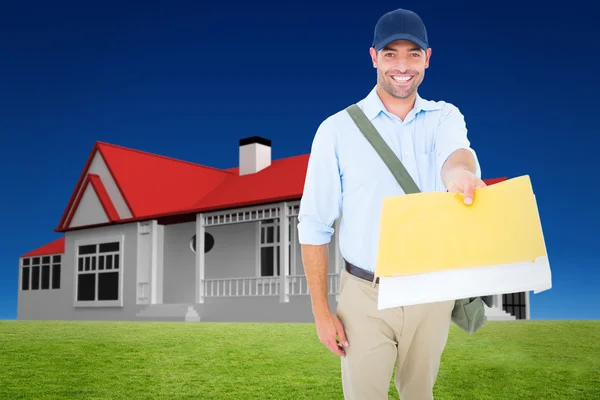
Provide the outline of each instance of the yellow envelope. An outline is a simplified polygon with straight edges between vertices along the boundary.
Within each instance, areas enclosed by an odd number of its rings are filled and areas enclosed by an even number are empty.
[[[381,277],[421,274],[459,269],[501,265],[525,262],[535,262],[538,257],[547,255],[539,213],[529,176],[521,176],[476,190],[472,206],[464,205],[462,194],[437,192],[419,193],[383,199],[376,271],[376,276]]]

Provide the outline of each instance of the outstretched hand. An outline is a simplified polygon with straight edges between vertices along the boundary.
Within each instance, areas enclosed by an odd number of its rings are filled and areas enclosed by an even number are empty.
[[[465,169],[457,169],[455,173],[452,174],[452,177],[448,186],[448,191],[450,192],[463,194],[464,198],[464,204],[469,205],[473,204],[474,194],[476,189],[486,187],[486,184],[474,174],[470,171]]]

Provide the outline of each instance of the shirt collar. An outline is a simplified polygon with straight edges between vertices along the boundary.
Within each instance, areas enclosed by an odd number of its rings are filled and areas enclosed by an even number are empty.
[[[363,103],[363,111],[368,118],[372,120],[382,112],[391,117],[392,115],[385,107],[380,98],[377,92],[377,86],[375,86],[364,100]],[[421,97],[417,91],[415,104],[411,112],[407,115],[407,119],[411,119],[411,116],[423,111],[437,110],[442,109],[442,105],[438,102],[426,100]]]

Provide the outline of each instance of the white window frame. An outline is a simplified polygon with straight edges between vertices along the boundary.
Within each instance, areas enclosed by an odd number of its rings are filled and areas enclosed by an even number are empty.
[[[19,272],[19,292],[26,292],[51,291],[56,291],[61,289],[61,282],[64,270],[63,266],[64,254],[60,253],[55,253],[53,254],[47,254],[25,257],[21,258]],[[42,266],[49,266],[49,287],[46,289],[42,288]],[[33,289],[33,266],[40,266],[39,284],[37,289]],[[53,288],[53,272],[56,265],[60,271],[60,278],[58,288]],[[28,268],[29,270],[28,289],[23,289],[23,272],[24,268]],[[43,257],[50,257],[50,263],[43,263]],[[40,258],[40,263],[35,265],[33,263],[33,258]],[[60,261],[58,263],[53,261],[55,257],[60,257]],[[29,265],[25,265],[25,260],[29,260]]]
[[[75,240],[74,246],[73,265],[73,276],[74,280],[73,289],[73,305],[78,308],[89,307],[123,307],[123,292],[124,268],[124,259],[125,255],[124,246],[124,235],[115,235],[111,236],[103,236],[99,238],[95,238]],[[78,269],[79,247],[87,245],[98,245],[112,242],[119,242],[119,253],[111,252],[105,254],[119,254],[119,260],[118,270],[119,276],[118,300],[104,300],[82,301],[77,301],[78,281],[78,277],[79,273]],[[98,270],[98,259],[99,255],[98,250],[95,255],[85,255],[85,257],[92,256],[96,257],[96,269],[93,273],[97,276],[104,272],[115,272],[114,268],[110,270]],[[97,297],[98,289],[98,280],[96,277],[95,282],[95,291]],[[83,274],[88,274],[92,271],[83,271]]]
[[[277,273],[277,267],[278,257],[277,248],[280,248],[280,241],[277,240],[277,231],[279,228],[279,218],[274,218],[274,221],[268,220],[261,220],[256,223],[256,248],[255,269],[256,277],[261,278],[271,278],[280,277]],[[290,239],[289,241],[290,249],[288,271],[288,275],[295,275],[296,271],[297,231],[296,233],[297,217],[290,217],[289,227],[290,231]],[[265,247],[273,247],[274,267],[274,276],[263,276],[261,273],[261,249]],[[265,229],[265,238],[266,236],[266,229],[269,227],[273,227],[273,243],[262,243],[262,230]]]

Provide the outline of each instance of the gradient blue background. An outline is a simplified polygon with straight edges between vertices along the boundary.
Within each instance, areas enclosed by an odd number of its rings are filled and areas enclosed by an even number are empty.
[[[428,99],[445,100],[457,105],[466,117],[470,140],[480,157],[484,178],[530,174],[536,192],[553,273],[553,290],[532,296],[532,319],[600,319],[600,261],[599,252],[598,149],[598,22],[582,4],[570,0],[567,7],[548,7],[548,3],[512,5],[455,2],[387,1],[351,3],[340,1],[273,3],[220,3],[166,2],[150,5],[128,2],[87,2],[88,7],[72,2],[5,4],[0,14],[0,194],[3,234],[0,246],[0,319],[16,319],[18,256],[59,237],[54,231],[96,139],[221,168],[237,166],[239,138],[258,134],[272,139],[274,159],[309,152],[314,133],[321,120],[367,95],[377,79],[368,54],[375,22],[384,13],[399,6],[417,11],[427,24],[433,54],[419,94]]]

